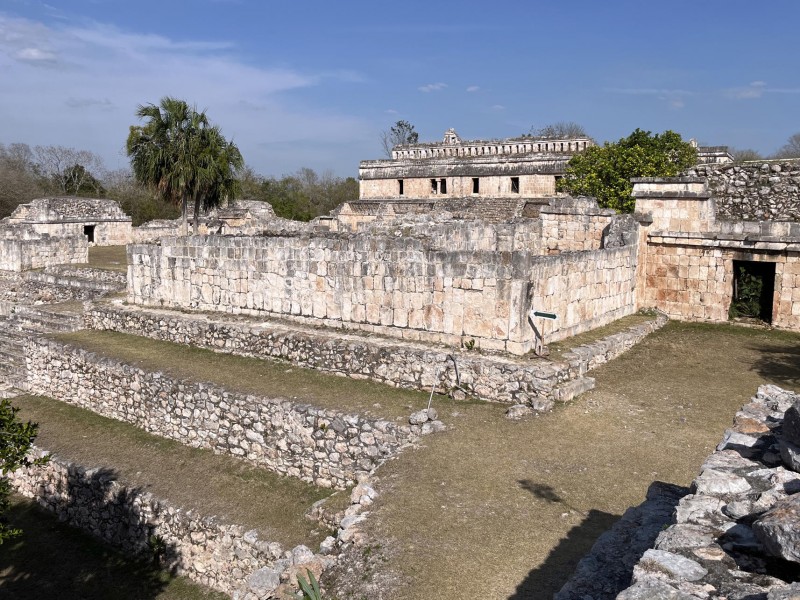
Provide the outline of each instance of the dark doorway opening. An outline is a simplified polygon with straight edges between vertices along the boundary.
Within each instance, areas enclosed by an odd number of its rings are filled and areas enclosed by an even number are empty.
[[[480,189],[479,182],[479,178],[472,178],[472,193],[474,194],[478,194]]]
[[[768,323],[772,322],[772,314],[775,277],[775,263],[755,261],[735,261],[733,263],[733,295],[729,313],[730,318],[756,318]]]
[[[89,243],[95,243],[95,225],[85,225],[83,229],[84,235],[86,235]]]
[[[516,194],[520,193],[520,181],[519,177],[511,177],[511,192]]]
[[[396,181],[398,181],[398,192],[400,196],[404,196],[404,180],[400,179]]]

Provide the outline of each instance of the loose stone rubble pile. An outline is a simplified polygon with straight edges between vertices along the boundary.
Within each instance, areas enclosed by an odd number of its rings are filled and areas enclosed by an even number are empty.
[[[646,551],[633,570],[633,585],[618,595],[616,600],[679,600],[723,598],[730,600],[784,600],[800,598],[800,396],[771,385],[760,386],[755,397],[736,414],[733,427],[727,431],[716,452],[707,459],[692,487],[693,493],[684,497],[675,511],[675,523],[658,536],[654,548]]]

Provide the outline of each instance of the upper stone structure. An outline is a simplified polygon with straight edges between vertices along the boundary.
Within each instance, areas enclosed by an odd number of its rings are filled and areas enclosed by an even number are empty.
[[[99,245],[117,245],[130,243],[132,236],[132,218],[124,213],[116,201],[107,199],[72,197],[48,197],[32,200],[30,203],[19,205],[10,216],[0,221],[0,225],[12,226],[19,225],[28,225],[40,234],[47,234],[54,237],[85,236],[90,244]]]
[[[446,131],[441,142],[434,142],[394,146],[391,159],[361,161],[359,170],[360,199],[456,197],[508,198],[553,196],[556,192],[556,182],[564,173],[568,161],[575,154],[595,144],[589,137],[562,139],[522,137],[499,140],[462,140],[453,128]]]

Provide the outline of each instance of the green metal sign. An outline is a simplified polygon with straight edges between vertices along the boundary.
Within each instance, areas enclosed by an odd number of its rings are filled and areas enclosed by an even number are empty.
[[[533,316],[551,320],[553,320],[557,319],[557,315],[554,313],[547,312],[541,311],[533,311]]]

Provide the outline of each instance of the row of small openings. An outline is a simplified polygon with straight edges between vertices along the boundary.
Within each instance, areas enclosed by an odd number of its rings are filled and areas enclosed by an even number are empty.
[[[440,179],[430,178],[431,192],[433,194],[447,194],[447,181],[444,177]],[[520,177],[511,177],[511,193],[520,193]],[[472,180],[472,194],[480,194],[480,178],[474,177]],[[398,179],[398,193],[400,197],[404,195],[404,179]]]

